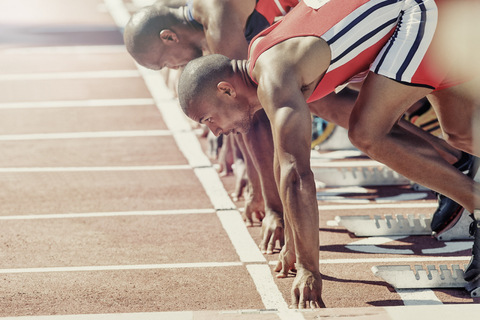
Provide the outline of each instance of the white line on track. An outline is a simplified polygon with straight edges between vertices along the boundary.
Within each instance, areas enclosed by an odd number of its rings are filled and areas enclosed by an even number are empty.
[[[344,265],[352,264],[356,264],[363,263],[367,264],[378,263],[399,263],[422,262],[435,262],[458,261],[469,261],[472,256],[450,256],[446,257],[434,256],[421,257],[391,258],[387,257],[377,258],[351,259],[328,259],[320,260],[319,263],[320,265],[325,264],[346,264]],[[269,265],[276,265],[277,261],[269,261]]]
[[[4,74],[0,75],[0,81],[33,80],[40,80],[73,79],[83,79],[106,78],[125,78],[140,77],[140,74],[138,70],[105,70],[103,71],[90,71],[68,72],[46,73],[20,74]]]
[[[51,214],[29,215],[1,216],[0,215],[0,220],[27,220],[50,219],[62,219],[81,218],[104,217],[129,216],[147,216],[170,215],[197,214],[211,214],[217,211],[214,209],[181,209],[179,210],[162,210],[140,211],[109,212],[101,212],[79,213]]]
[[[167,130],[140,130],[136,131],[114,131],[92,132],[82,132],[60,133],[27,134],[9,135],[0,135],[0,141],[9,141],[32,140],[68,139],[96,138],[107,138],[130,137],[140,137],[163,136],[170,136],[171,132]]]
[[[328,168],[342,168],[349,167],[347,168],[364,167],[385,167],[385,165],[379,162],[373,160],[357,161],[344,161],[324,162],[314,161],[315,160],[311,161],[311,166],[313,167]]]
[[[189,263],[167,264],[158,264],[136,265],[122,265],[100,266],[89,266],[67,267],[60,267],[28,268],[0,269],[0,274],[25,273],[35,273],[58,272],[74,272],[97,271],[126,270],[134,270],[157,269],[169,269],[192,268],[202,268],[223,267],[242,266],[243,262],[201,262],[199,263]]]
[[[436,202],[427,202],[425,203],[397,203],[391,204],[383,203],[375,204],[353,205],[324,205],[318,207],[319,211],[347,210],[354,210],[377,209],[383,209],[390,208],[388,209],[419,208],[436,208],[439,204]]]
[[[0,167],[0,173],[19,173],[42,172],[94,172],[117,171],[156,171],[179,170],[187,170],[193,168],[189,165],[166,165],[162,166],[125,166],[93,167],[18,167],[16,168]]]
[[[114,26],[106,25],[91,26],[85,25],[79,25],[77,26],[73,25],[71,26],[62,25],[58,26],[38,26],[30,32],[34,34],[49,33],[65,33],[88,32],[113,32],[113,31],[117,32],[118,28]]]
[[[5,317],[0,317],[0,319],[5,320],[139,320],[137,319],[146,320],[194,320],[194,312],[190,311],[178,311],[176,312],[161,312],[139,313],[123,313],[101,314],[90,314],[68,315],[58,315],[36,316]]]
[[[444,305],[437,297],[434,292],[430,289],[395,289],[402,299],[405,306],[412,306],[435,305]]]
[[[0,109],[10,109],[33,108],[59,108],[82,107],[101,107],[124,106],[154,105],[155,103],[153,99],[149,98],[139,98],[137,99],[103,99],[81,100],[52,101],[24,102],[0,103]]]
[[[60,46],[36,47],[14,48],[9,48],[4,50],[0,50],[0,54],[16,54],[14,55],[23,54],[64,54],[88,54],[119,53],[123,53],[127,54],[127,51],[124,45],[106,45],[102,46]]]

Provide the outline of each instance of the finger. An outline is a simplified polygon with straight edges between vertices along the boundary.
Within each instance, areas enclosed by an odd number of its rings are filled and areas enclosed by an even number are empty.
[[[292,290],[291,295],[292,304],[288,307],[295,309],[299,308],[298,307],[299,301],[299,292],[298,288],[294,288],[296,289]]]
[[[275,276],[278,278],[285,278],[287,277],[289,272],[289,267],[286,265],[287,264],[281,261],[278,261],[275,270],[277,272],[279,272],[279,274]]]
[[[318,306],[318,308],[326,308],[325,303],[324,303],[322,298],[320,296],[317,300],[317,302],[316,302]]]
[[[277,263],[274,269],[275,272],[277,272],[281,271],[282,267],[282,263],[281,261],[277,261]]]
[[[265,229],[267,230],[264,230],[263,238],[261,242],[260,247],[261,252],[265,254],[266,252],[268,255],[268,251],[267,247],[269,243],[267,242],[269,238],[270,238],[272,234],[270,230],[269,229]]]
[[[310,290],[308,287],[304,287],[303,290],[300,290],[301,294],[300,295],[298,307],[301,309],[305,309],[305,308],[309,307],[310,303],[310,299],[309,298],[310,294]]]
[[[272,234],[271,233],[270,239],[268,243],[267,251],[267,254],[273,254],[273,251],[275,247],[276,239],[276,232]]]

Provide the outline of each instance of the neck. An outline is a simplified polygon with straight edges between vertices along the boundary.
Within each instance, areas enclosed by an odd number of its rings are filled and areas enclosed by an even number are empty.
[[[248,99],[248,105],[252,108],[253,113],[261,109],[262,107],[258,99],[257,92],[257,84],[253,81],[248,72],[248,60],[232,60],[231,62],[234,75],[237,75],[241,81],[246,91]]]

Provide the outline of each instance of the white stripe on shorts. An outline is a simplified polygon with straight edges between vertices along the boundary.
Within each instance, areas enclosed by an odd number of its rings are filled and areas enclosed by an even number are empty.
[[[433,38],[438,20],[438,16],[437,7],[434,0],[406,0],[402,15],[394,35],[387,43],[377,57],[370,70],[374,72],[399,81],[406,82],[410,82],[422,60]]]
[[[332,64],[330,65],[329,72],[343,65],[354,58],[361,52],[373,45],[390,32],[397,22],[401,11],[404,6],[404,1],[394,0],[373,0],[366,3],[351,13],[324,34],[322,38],[329,43],[332,53]]]

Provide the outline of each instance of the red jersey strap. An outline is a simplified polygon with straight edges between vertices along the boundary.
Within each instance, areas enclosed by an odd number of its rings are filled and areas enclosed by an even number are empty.
[[[297,0],[258,0],[255,9],[267,19],[271,26],[274,22],[276,17],[280,17],[285,15],[301,1]]]

